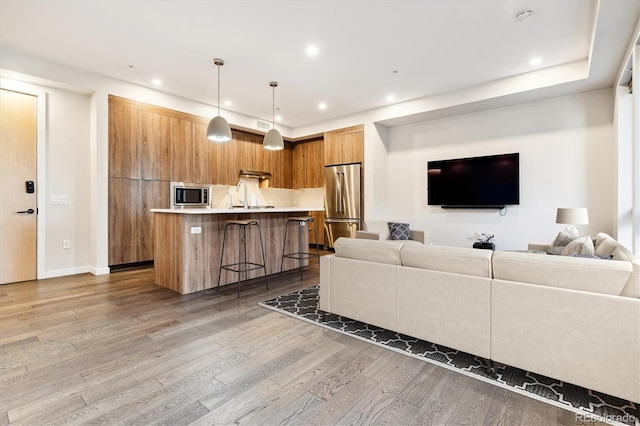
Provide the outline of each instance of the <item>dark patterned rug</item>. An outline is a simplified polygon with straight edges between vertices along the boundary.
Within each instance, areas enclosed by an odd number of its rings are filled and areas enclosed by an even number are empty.
[[[480,357],[357,321],[331,314],[327,314],[324,321],[318,307],[319,303],[318,286],[316,285],[261,302],[261,306],[377,344],[382,346],[471,376],[574,412],[582,415],[584,423],[598,421],[619,425],[640,425],[640,408],[639,404],[621,399],[499,363],[495,363],[496,376],[490,375],[485,367],[488,361]]]

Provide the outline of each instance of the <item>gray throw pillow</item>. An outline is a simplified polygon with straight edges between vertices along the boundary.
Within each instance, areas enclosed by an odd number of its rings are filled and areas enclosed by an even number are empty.
[[[551,245],[551,247],[555,247],[559,246],[563,247],[568,245],[571,242],[577,238],[578,238],[578,234],[565,230],[560,232],[559,232],[555,239]]]
[[[390,232],[390,240],[409,240],[411,236],[409,227],[409,223],[403,223],[389,222],[388,224]]]
[[[563,250],[561,254],[565,256],[570,256],[579,254],[582,255],[594,255],[594,246],[592,240],[589,235],[585,237],[577,238],[567,245]]]
[[[548,254],[553,255],[561,255],[565,247],[563,246],[551,246],[553,247],[549,247],[544,251]]]

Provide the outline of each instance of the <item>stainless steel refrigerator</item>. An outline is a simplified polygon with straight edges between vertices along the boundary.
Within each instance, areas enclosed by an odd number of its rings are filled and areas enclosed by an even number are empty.
[[[336,239],[343,236],[355,238],[356,230],[361,228],[362,215],[361,182],[361,163],[325,166],[324,198],[325,202],[325,217],[324,224],[329,240],[329,246],[332,247]]]

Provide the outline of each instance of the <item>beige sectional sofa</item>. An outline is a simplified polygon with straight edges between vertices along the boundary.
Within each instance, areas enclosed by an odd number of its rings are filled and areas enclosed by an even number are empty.
[[[335,243],[335,254],[321,257],[320,284],[320,310],[358,320],[584,387],[636,402],[640,402],[640,265],[631,253],[606,234],[599,234],[595,243],[596,254],[614,256],[611,260],[453,247],[425,245],[411,241],[382,241],[340,238]]]

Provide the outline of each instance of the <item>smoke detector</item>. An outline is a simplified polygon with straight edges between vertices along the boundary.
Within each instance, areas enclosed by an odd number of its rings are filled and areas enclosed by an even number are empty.
[[[518,22],[522,22],[527,20],[531,18],[533,15],[535,13],[531,10],[522,10],[517,13],[516,12],[515,18]]]

